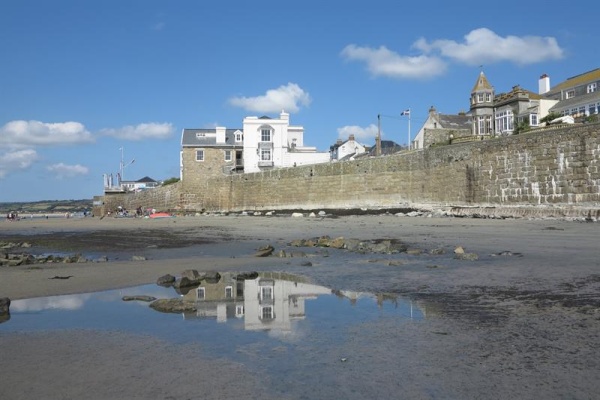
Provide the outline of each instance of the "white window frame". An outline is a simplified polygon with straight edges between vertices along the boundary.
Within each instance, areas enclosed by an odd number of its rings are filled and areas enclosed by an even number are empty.
[[[575,90],[570,90],[565,92],[565,99],[569,99],[575,97]]]
[[[244,306],[243,304],[237,304],[236,307],[235,312],[235,316],[239,318],[244,316],[245,313]]]
[[[242,142],[243,140],[243,136],[241,132],[236,132],[235,137],[235,141],[238,142]]]
[[[261,136],[260,141],[263,142],[271,142],[272,140],[273,133],[271,129],[267,128],[261,128],[261,133],[260,131]]]
[[[597,84],[598,83],[594,82],[587,85],[587,93],[591,93],[596,92],[597,88]]]
[[[489,93],[487,93],[485,94],[486,98],[486,102],[491,102],[491,94]]]
[[[479,103],[483,103],[484,101],[484,94],[482,93],[478,93],[477,98],[477,102]]]
[[[272,149],[270,148],[261,148],[260,151],[260,161],[272,161]]]
[[[201,162],[205,161],[205,150],[203,149],[196,149],[196,160],[197,162]]]
[[[496,113],[496,128],[498,132],[512,132],[514,129],[514,116],[512,110],[505,110]]]
[[[530,113],[530,118],[529,125],[533,127],[534,126],[538,126],[539,122],[538,121],[538,116],[536,113],[532,113],[531,115]]]
[[[200,300],[204,300],[205,298],[205,288],[203,287],[198,287],[196,290],[197,295],[197,299]]]
[[[260,309],[260,319],[271,320],[275,318],[274,313],[273,306],[271,305],[267,305],[269,306],[261,306]]]
[[[226,286],[225,289],[225,298],[228,299],[233,299],[233,286]]]
[[[224,159],[227,163],[228,162],[232,161],[232,151],[230,150],[224,150]]]
[[[261,286],[260,295],[260,299],[263,300],[273,300],[274,297],[273,294],[274,289],[273,286]]]

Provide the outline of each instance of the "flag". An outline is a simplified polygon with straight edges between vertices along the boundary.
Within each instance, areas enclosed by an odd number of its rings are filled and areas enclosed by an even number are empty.
[[[406,116],[404,115],[409,116],[410,114],[410,109],[407,109],[405,110],[399,115],[404,116]]]

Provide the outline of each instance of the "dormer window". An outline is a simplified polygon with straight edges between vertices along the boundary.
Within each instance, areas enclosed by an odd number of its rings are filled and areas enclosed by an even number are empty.
[[[238,142],[242,142],[243,138],[242,133],[238,131],[238,132],[235,133],[235,141]]]
[[[587,93],[591,93],[596,92],[597,88],[597,83],[595,82],[587,85]]]
[[[490,93],[486,93],[485,95],[486,97],[485,101],[487,102],[491,102],[491,95]]]
[[[483,93],[479,93],[478,95],[478,99],[477,99],[479,103],[482,103],[484,100],[484,95]]]
[[[575,91],[573,90],[569,90],[571,91],[567,91],[565,95],[565,98],[568,99],[575,97]]]

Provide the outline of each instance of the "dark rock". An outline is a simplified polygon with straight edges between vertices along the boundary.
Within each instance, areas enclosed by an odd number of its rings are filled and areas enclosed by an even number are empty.
[[[204,280],[209,283],[217,283],[221,279],[221,275],[219,272],[213,271],[207,271],[202,274]]]
[[[267,257],[271,255],[274,251],[274,247],[270,245],[269,245],[259,248],[255,254],[255,257]]]
[[[160,299],[153,301],[150,305],[151,308],[158,311],[166,313],[171,313],[194,312],[197,310],[196,303],[191,301],[186,301],[182,299],[174,298],[176,299]]]
[[[198,281],[193,281],[186,277],[181,277],[181,278],[175,281],[173,285],[176,289],[185,288],[189,288],[198,285]]]
[[[303,262],[299,265],[304,266],[312,267],[313,266],[312,262],[308,261],[304,262]]]
[[[176,280],[177,279],[173,276],[169,274],[167,274],[162,276],[157,279],[157,284],[161,286],[171,286]]]
[[[0,315],[7,314],[9,314],[9,310],[11,302],[9,298],[7,297],[2,297],[4,298],[0,298]]]
[[[189,269],[182,272],[181,279],[185,278],[190,281],[183,287],[190,286],[199,285],[201,281],[205,278],[205,274],[200,274],[197,270],[193,269]]]
[[[259,275],[258,272],[250,272],[246,273],[241,273],[236,276],[236,280],[252,280],[258,278]]]
[[[477,254],[473,253],[457,253],[454,258],[460,260],[475,261],[479,258]]]
[[[124,301],[137,301],[150,302],[156,300],[156,297],[144,295],[134,295],[132,296],[123,296],[122,299]]]

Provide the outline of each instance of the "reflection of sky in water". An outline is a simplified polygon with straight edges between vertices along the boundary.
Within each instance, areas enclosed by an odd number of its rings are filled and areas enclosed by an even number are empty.
[[[423,318],[422,313],[408,301],[398,298],[377,301],[376,295],[344,293],[348,297],[324,294],[304,298],[304,314],[299,318],[290,318],[284,330],[276,327],[270,330],[248,330],[244,320],[249,314],[242,318],[230,317],[218,323],[215,317],[201,317],[162,313],[149,308],[149,303],[134,301],[121,301],[124,295],[148,295],[160,298],[179,297],[172,288],[163,288],[156,285],[147,285],[138,287],[87,294],[58,296],[12,301],[11,306],[11,319],[0,325],[0,332],[26,332],[61,329],[85,329],[118,330],[138,334],[151,335],[177,343],[199,342],[210,354],[240,359],[244,359],[267,347],[279,346],[288,350],[298,346],[304,346],[316,337],[324,337],[328,340],[343,340],[353,326],[383,318],[403,319],[408,321],[412,318],[418,320]]]

